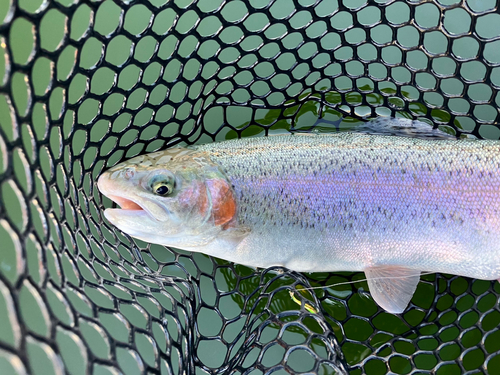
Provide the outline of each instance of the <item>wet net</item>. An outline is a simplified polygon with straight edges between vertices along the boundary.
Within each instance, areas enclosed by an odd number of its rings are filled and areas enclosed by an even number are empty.
[[[425,275],[408,309],[398,317],[382,311],[370,298],[363,273],[299,274],[282,269],[256,270],[201,255],[132,240],[102,219],[102,208],[112,204],[100,195],[94,183],[102,171],[129,157],[178,144],[204,143],[232,138],[293,131],[329,131],[348,128],[364,119],[380,116],[417,118],[458,135],[499,139],[500,15],[495,0],[374,1],[368,0],[152,0],[146,1],[0,0],[0,373],[45,375],[234,374],[463,374],[500,374],[499,284],[448,275]],[[306,292],[304,286],[324,286],[349,281],[354,282]]]

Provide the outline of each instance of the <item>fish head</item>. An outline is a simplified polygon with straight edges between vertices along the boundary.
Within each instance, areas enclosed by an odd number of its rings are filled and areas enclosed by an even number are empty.
[[[108,221],[130,236],[149,242],[190,250],[194,247],[205,245],[214,239],[220,231],[228,227],[234,220],[236,212],[236,205],[231,185],[217,165],[211,161],[207,154],[192,149],[175,148],[139,156],[114,166],[99,177],[97,185],[101,193],[118,204],[121,208],[108,208],[103,212]]]

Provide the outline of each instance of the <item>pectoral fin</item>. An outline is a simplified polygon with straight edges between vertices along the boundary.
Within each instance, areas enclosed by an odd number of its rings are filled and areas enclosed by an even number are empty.
[[[380,266],[365,269],[365,273],[371,294],[376,303],[388,312],[398,314],[404,311],[411,299],[415,291],[420,278],[420,272],[407,268],[396,266]]]

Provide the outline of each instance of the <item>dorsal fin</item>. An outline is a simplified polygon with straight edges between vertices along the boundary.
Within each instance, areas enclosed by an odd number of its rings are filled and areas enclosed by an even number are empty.
[[[352,130],[356,132],[363,132],[371,134],[384,135],[393,135],[416,138],[427,139],[457,139],[456,136],[446,133],[438,129],[434,129],[429,125],[421,121],[403,118],[381,117],[380,117],[357,126]]]
[[[458,138],[455,135],[449,134],[422,121],[404,118],[382,117],[378,117],[374,119],[357,125],[346,131],[353,132],[365,133],[375,135],[391,135],[414,138],[425,139],[451,139],[455,140]],[[312,136],[328,134],[328,132],[323,133],[319,132],[308,132],[294,131],[293,134],[303,136]],[[289,135],[290,133],[285,134],[269,134],[268,136],[276,137],[278,136]]]

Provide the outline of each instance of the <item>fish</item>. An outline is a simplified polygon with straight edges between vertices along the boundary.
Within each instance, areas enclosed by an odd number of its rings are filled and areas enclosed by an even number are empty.
[[[376,119],[364,127],[370,131],[304,135],[296,134],[236,139],[186,147],[176,147],[135,157],[116,165],[103,173],[96,182],[100,192],[122,208],[105,208],[104,217],[124,233],[147,242],[202,253],[251,267],[264,268],[279,266],[299,272],[365,272],[370,292],[375,302],[389,313],[399,314],[405,311],[416,289],[422,272],[444,273],[492,281],[500,277],[500,142],[493,140],[458,139],[418,121],[402,119]]]

